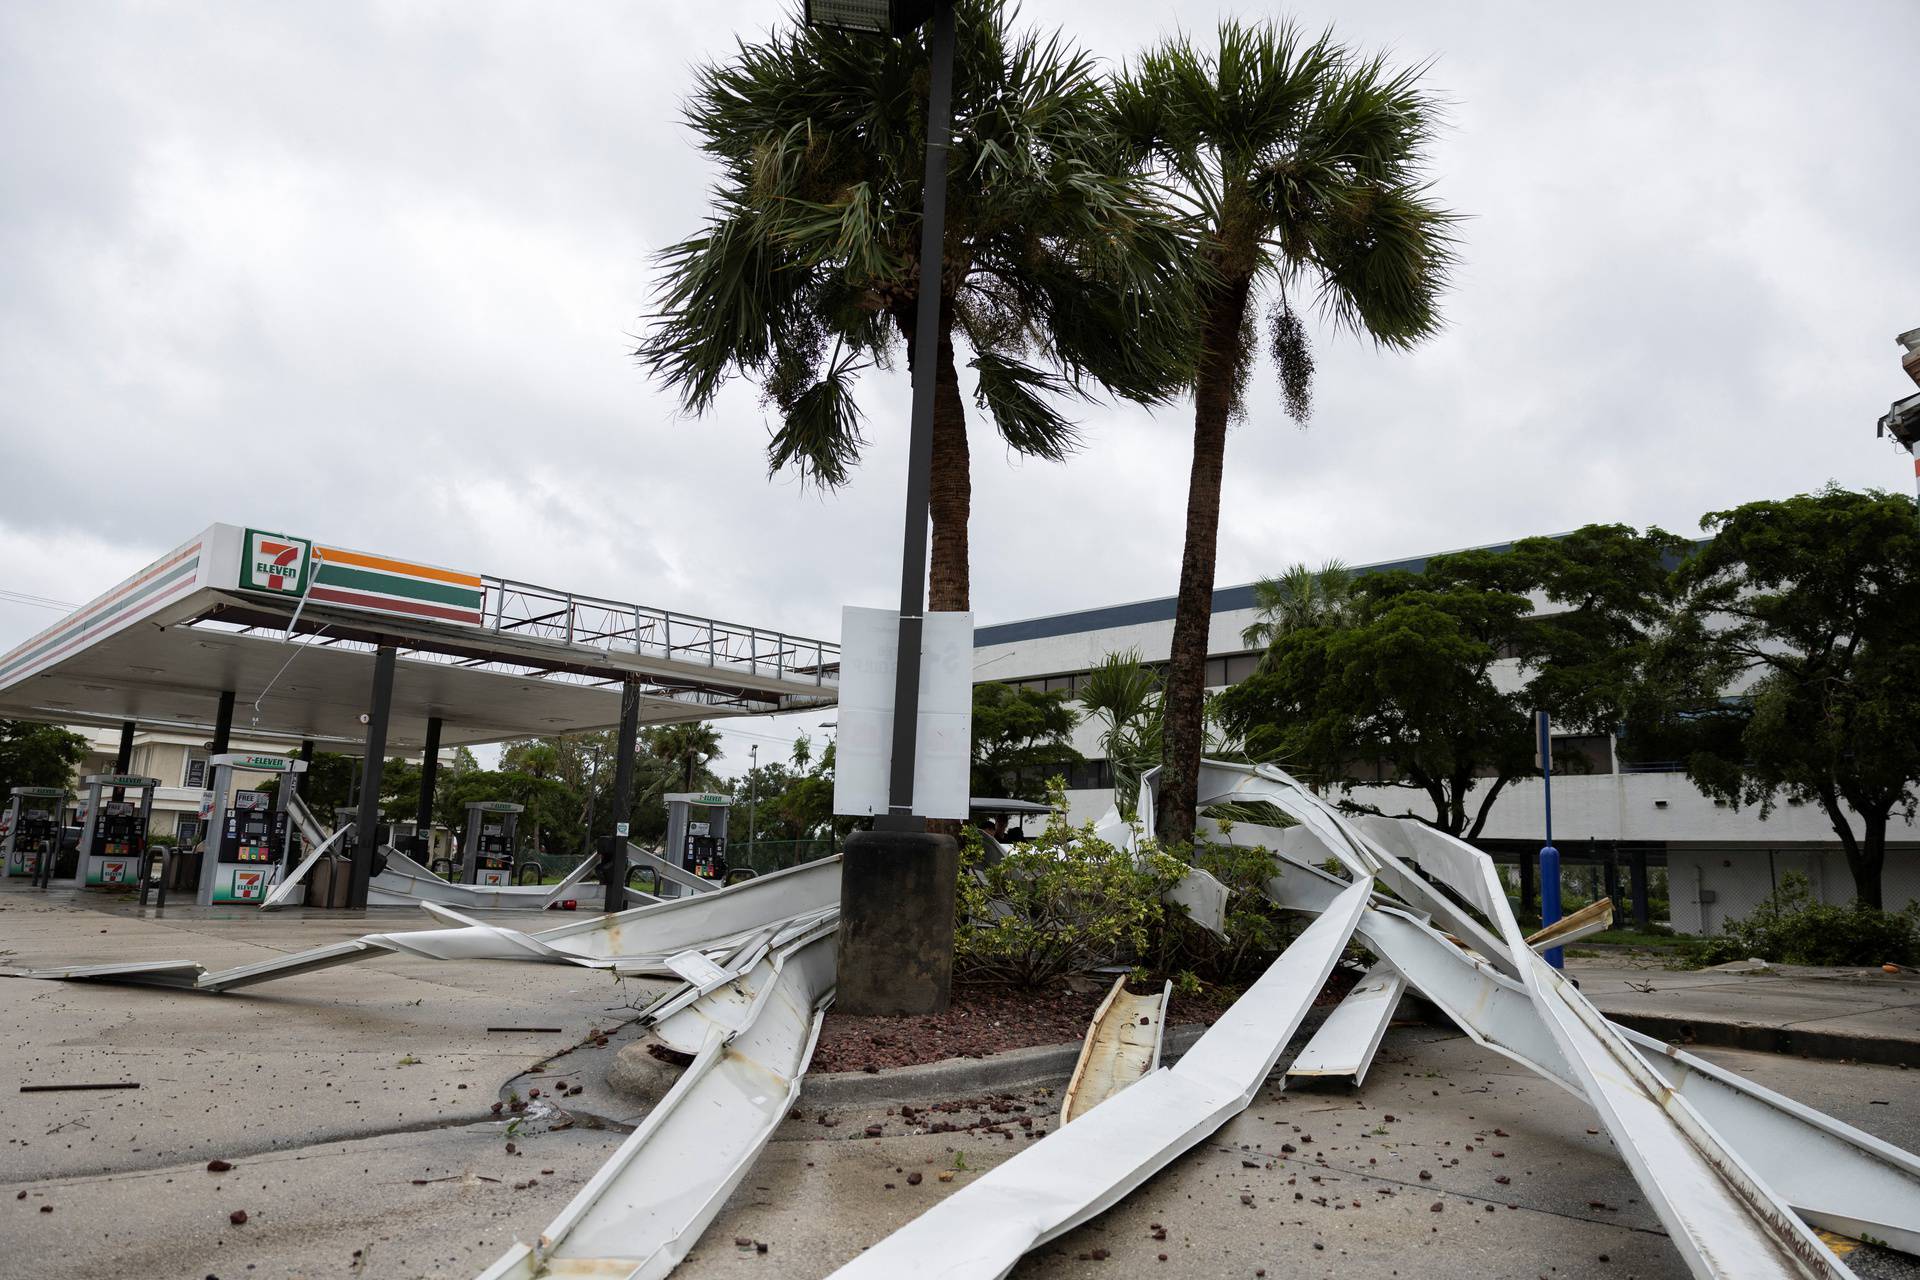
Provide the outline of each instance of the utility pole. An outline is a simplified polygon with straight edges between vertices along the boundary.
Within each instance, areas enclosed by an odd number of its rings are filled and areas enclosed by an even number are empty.
[[[749,864],[755,866],[755,850],[757,843],[757,759],[758,747],[756,743],[750,747],[750,807]]]
[[[1540,851],[1540,885],[1542,928],[1548,927],[1562,919],[1560,856],[1552,841],[1551,795],[1551,737],[1549,712],[1536,712],[1539,760],[1543,781],[1545,841]],[[1543,953],[1545,961],[1557,969],[1563,967],[1563,950],[1557,946]]]
[[[956,35],[954,0],[807,0],[802,10],[809,25],[899,38],[927,26],[928,82],[925,168],[923,175],[918,289],[911,361],[912,391],[888,805],[869,831],[852,833],[844,847],[837,953],[836,1011],[867,1015],[944,1013],[950,1000],[958,845],[953,836],[928,831],[925,818],[915,812],[914,787],[923,624],[925,612],[933,413],[944,269],[944,235]]]

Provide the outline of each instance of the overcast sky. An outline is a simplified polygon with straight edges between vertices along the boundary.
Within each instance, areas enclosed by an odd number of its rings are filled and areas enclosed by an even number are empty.
[[[638,0],[625,4],[100,4],[11,0],[0,26],[0,593],[81,601],[214,520],[263,526],[569,588],[832,637],[842,603],[888,605],[897,582],[906,374],[875,376],[863,390],[873,443],[851,486],[826,496],[764,471],[768,419],[753,388],[737,385],[704,420],[681,417],[628,356],[662,248],[696,228],[710,175],[677,117],[692,66],[786,19],[780,0]],[[1218,15],[1290,15],[1407,62],[1433,60],[1427,82],[1454,105],[1434,156],[1438,198],[1468,216],[1447,333],[1407,356],[1318,332],[1317,415],[1304,432],[1283,418],[1271,373],[1259,374],[1248,418],[1230,438],[1219,557],[1221,585],[1336,555],[1354,564],[1615,520],[1691,531],[1703,511],[1827,484],[1905,489],[1912,467],[1872,426],[1904,388],[1894,334],[1920,324],[1920,176],[1912,130],[1920,3],[1805,3],[1167,5],[1139,0],[1027,0],[1026,20],[1067,29],[1114,61],[1183,27],[1203,40]],[[1177,582],[1192,418],[1185,404],[1158,413],[1086,406],[1084,453],[1064,466],[1010,458],[983,423],[974,425],[973,600],[981,623],[1172,593]],[[0,596],[0,650],[58,616]],[[744,766],[747,737],[731,737],[725,773]]]

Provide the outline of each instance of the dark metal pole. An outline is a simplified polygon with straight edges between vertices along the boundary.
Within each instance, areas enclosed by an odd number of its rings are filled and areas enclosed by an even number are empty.
[[[366,909],[372,865],[378,846],[379,801],[397,653],[391,645],[381,645],[376,651],[356,825],[356,845],[347,908]]]
[[[605,859],[604,910],[611,913],[625,908],[625,885],[628,867],[627,851],[636,745],[640,704],[640,689],[637,681],[629,679],[623,683],[620,727],[618,732],[612,813],[613,834],[608,837],[607,855]]]
[[[427,722],[423,751],[419,797],[416,812],[416,853],[425,854],[430,848],[442,724],[442,718],[430,717]]]
[[[136,721],[128,720],[122,722],[114,769],[115,774],[125,775],[129,772],[136,728]],[[111,799],[117,802],[125,798],[125,787],[114,787],[111,792]]]
[[[876,830],[924,831],[924,819],[914,813],[914,786],[923,612],[925,608],[932,434],[943,280],[943,255],[948,153],[952,126],[951,96],[955,37],[953,0],[935,0],[929,31],[930,82],[922,211],[919,288],[914,337],[911,423],[888,813],[876,820]]]
[[[1633,921],[1636,926],[1644,929],[1650,921],[1648,862],[1646,847],[1636,844],[1630,849],[1629,858]]]
[[[1523,914],[1532,915],[1538,911],[1535,858],[1531,851],[1525,851],[1519,857],[1521,908]]]
[[[227,753],[230,749],[230,742],[235,701],[235,691],[225,690],[220,694],[217,707],[215,728],[209,755],[217,755]]]

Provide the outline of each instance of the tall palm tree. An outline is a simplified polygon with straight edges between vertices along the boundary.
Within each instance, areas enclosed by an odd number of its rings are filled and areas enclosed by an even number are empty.
[[[1187,215],[1198,257],[1197,344],[1192,372],[1195,421],[1184,549],[1166,693],[1166,733],[1159,830],[1171,843],[1191,838],[1203,730],[1205,673],[1227,425],[1243,402],[1263,293],[1269,303],[1268,337],[1288,414],[1303,422],[1310,411],[1312,356],[1299,309],[1313,305],[1334,325],[1394,348],[1407,348],[1439,328],[1438,300],[1452,261],[1449,214],[1429,200],[1423,173],[1424,152],[1435,128],[1436,104],[1418,85],[1420,70],[1391,71],[1380,58],[1355,55],[1325,35],[1309,40],[1293,27],[1222,23],[1215,51],[1199,51],[1179,36],[1142,56],[1119,76],[1113,88],[1113,125],[1121,145],[1159,177]]]
[[[1353,606],[1353,574],[1342,561],[1333,558],[1316,571],[1305,564],[1295,564],[1277,577],[1263,577],[1253,585],[1253,605],[1257,619],[1242,630],[1242,642],[1250,648],[1266,649],[1291,632],[1318,625],[1336,625],[1347,617]]]
[[[866,440],[853,386],[863,369],[890,366],[897,343],[913,361],[925,138],[927,56],[922,39],[872,40],[794,25],[699,71],[686,118],[721,169],[706,227],[665,251],[656,313],[635,355],[698,413],[734,375],[754,379],[780,420],[767,448],[771,471],[789,467],[828,488],[845,484]],[[956,338],[971,352],[975,400],[1013,451],[1059,461],[1076,447],[1076,428],[1060,410],[1061,397],[1105,392],[1146,404],[1179,390],[1190,328],[1181,318],[1192,292],[1182,239],[1143,181],[1117,162],[1103,127],[1105,95],[1093,59],[1052,36],[1009,30],[1014,7],[1005,0],[959,0],[949,188],[932,441],[930,608],[968,609],[969,452]]]

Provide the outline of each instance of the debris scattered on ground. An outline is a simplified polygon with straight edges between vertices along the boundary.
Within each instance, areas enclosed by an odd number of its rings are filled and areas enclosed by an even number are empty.
[[[235,1168],[233,1164],[223,1159],[215,1159],[208,1162],[206,1168],[208,1172],[221,1173],[229,1171]]]
[[[138,1082],[95,1082],[93,1083],[76,1083],[25,1085],[19,1086],[19,1092],[24,1093],[137,1089],[141,1087]]]
[[[960,982],[954,985],[950,1007],[944,1014],[885,1017],[844,1015],[828,1010],[810,1070],[815,1073],[868,1072],[964,1057],[982,1057],[1015,1049],[1080,1042],[1105,993],[1105,983],[1083,991],[1085,984],[1064,980],[1039,991],[1023,991],[999,985]],[[1170,1020],[1173,1024],[1211,1024],[1231,1002],[1235,993],[1210,992],[1198,997],[1175,997]],[[1352,982],[1337,972],[1333,982]],[[1330,1004],[1339,996],[1323,997]]]

